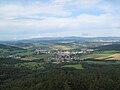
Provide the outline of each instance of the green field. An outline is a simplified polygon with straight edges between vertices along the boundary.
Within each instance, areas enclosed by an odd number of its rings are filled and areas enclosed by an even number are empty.
[[[119,49],[118,51],[116,50],[106,50],[108,51],[103,51],[104,54],[113,54],[120,53]]]
[[[106,53],[108,54],[104,54],[100,53],[102,54],[90,54],[81,56],[81,59],[92,58],[106,58],[112,55],[113,54]]]
[[[100,61],[85,61],[85,63],[92,64],[93,64],[106,65],[116,64],[120,64],[120,62],[118,61],[112,61],[114,62],[110,61],[108,62]]]
[[[35,60],[40,59],[49,60],[47,59],[53,55],[49,54],[43,54],[41,55],[36,55],[24,58],[21,59],[24,60]]]
[[[117,54],[115,53],[120,53],[120,51],[114,50],[110,50],[106,51],[101,51],[95,52],[91,54],[83,55],[79,58],[84,59],[89,58],[100,59],[107,59],[112,55]]]
[[[22,56],[29,55],[33,55],[33,52],[29,51],[25,52],[14,54],[17,55]]]

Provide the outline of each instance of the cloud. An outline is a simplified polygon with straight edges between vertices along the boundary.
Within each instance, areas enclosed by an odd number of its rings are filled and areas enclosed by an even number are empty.
[[[53,2],[58,3],[66,3],[73,2],[71,3],[76,2],[78,3],[78,2],[82,4],[95,4],[101,1],[104,1],[102,0],[52,0]]]
[[[6,20],[0,21],[0,26],[1,30],[6,28],[6,27],[10,29],[14,29],[10,32],[14,31],[13,32],[17,31],[20,32],[27,32],[32,33],[30,32],[34,33],[33,32],[39,33],[38,32],[42,33],[51,32],[51,33],[54,32],[60,32],[60,31],[64,32],[64,30],[69,31],[75,32],[74,31],[74,30],[79,31],[83,32],[82,31],[82,30],[85,31],[83,30],[89,31],[94,29],[98,30],[96,29],[110,29],[114,27],[120,27],[119,22],[120,24],[120,18],[118,17],[114,17],[108,14],[104,14],[99,16],[83,14],[76,17],[66,18],[47,17],[42,19],[36,19],[20,20]]]
[[[82,33],[82,36],[85,37],[90,37],[92,35],[89,33]]]
[[[46,3],[44,3],[38,2],[40,3],[36,2],[34,3],[33,3],[29,5],[25,6],[16,4],[10,4],[0,5],[0,10],[1,14],[0,12],[1,17],[14,17],[18,16],[16,17],[21,16],[28,16],[37,15],[44,14],[45,16],[45,14],[57,16],[69,16],[71,13],[67,11],[62,7],[58,5],[54,5],[50,4],[50,5]]]
[[[3,37],[7,36],[11,36],[11,38],[21,38],[26,36],[29,37],[36,36],[34,37],[41,36],[67,36],[71,35],[84,36],[92,36],[111,35],[118,35],[120,34],[119,30],[120,24],[119,26],[120,20],[120,10],[119,12],[120,6],[115,2],[119,2],[115,0],[112,4],[111,0],[49,0],[49,4],[48,2],[39,2],[38,0],[30,3],[25,3],[24,5],[16,3],[0,4],[0,36]]]

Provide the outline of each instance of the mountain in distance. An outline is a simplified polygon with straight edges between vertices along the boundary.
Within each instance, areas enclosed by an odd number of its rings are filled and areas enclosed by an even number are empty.
[[[120,41],[120,37],[80,37],[72,36],[70,37],[48,37],[36,38],[28,39],[20,40],[12,41],[14,40],[8,41],[0,41],[0,44],[15,45],[18,44],[29,43],[43,41],[95,41],[99,40],[97,41],[102,40],[107,40],[105,41],[109,40],[113,40]]]
[[[116,51],[120,50],[120,44],[110,44],[112,45],[107,45],[96,47],[93,49],[104,50],[118,50]]]
[[[69,37],[48,37],[38,38],[26,39],[29,40],[120,40],[120,37],[80,37],[73,36]]]
[[[6,50],[4,49],[11,50],[25,50],[23,48],[15,47],[17,46],[12,46],[8,45],[0,44],[0,49]]]
[[[115,40],[120,41],[120,37],[80,37],[72,36],[70,37],[50,37],[36,38],[29,39],[23,40],[19,40],[23,42],[28,42],[26,43],[30,42],[43,41],[92,41],[103,40],[107,40],[105,41],[110,40]]]

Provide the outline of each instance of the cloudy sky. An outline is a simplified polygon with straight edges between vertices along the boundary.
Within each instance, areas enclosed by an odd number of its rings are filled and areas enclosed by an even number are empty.
[[[120,36],[120,0],[0,0],[0,40],[8,40],[25,39],[29,38],[48,37],[54,37],[73,36],[91,37],[110,36]]]

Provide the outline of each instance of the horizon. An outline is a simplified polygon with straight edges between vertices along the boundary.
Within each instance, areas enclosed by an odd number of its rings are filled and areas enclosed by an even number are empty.
[[[104,38],[104,39],[107,38],[120,38],[120,36],[113,36],[99,37],[87,37],[73,36],[62,36],[64,37],[60,36],[62,37],[57,37],[58,36],[55,37],[49,36],[47,37],[40,37],[28,38],[18,39],[14,39],[10,40],[12,39],[8,40],[0,40],[0,42],[5,42],[9,41],[7,42],[11,41],[9,42],[14,41],[20,41],[24,40],[22,41],[26,40],[30,40],[39,39],[44,39],[42,40],[47,39],[56,39],[54,38],[58,39],[59,38],[59,39],[66,38],[79,38],[90,39]],[[101,40],[102,40],[103,39],[101,39]]]
[[[0,0],[0,41],[10,41],[28,39],[36,38],[55,37],[72,37],[70,36],[79,37],[90,37],[88,38],[95,37],[120,37],[120,1],[118,0],[113,0],[115,1],[109,0]]]

